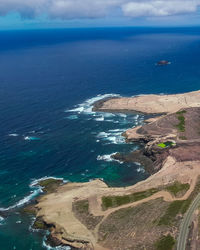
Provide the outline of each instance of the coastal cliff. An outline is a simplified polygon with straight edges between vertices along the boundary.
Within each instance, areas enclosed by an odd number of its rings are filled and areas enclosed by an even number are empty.
[[[134,111],[160,115],[148,121],[142,126],[129,129],[124,134],[128,142],[140,142],[142,146],[140,150],[132,152],[127,155],[118,153],[112,156],[118,160],[128,162],[137,162],[145,166],[146,170],[152,174],[149,178],[132,186],[119,188],[109,187],[102,181],[97,179],[86,183],[65,183],[49,181],[37,184],[42,186],[46,193],[37,199],[37,203],[26,209],[34,211],[36,219],[33,227],[47,229],[51,232],[49,239],[52,245],[67,245],[79,249],[145,249],[162,249],[158,247],[164,241],[167,245],[169,250],[175,248],[181,221],[189,206],[200,190],[200,182],[199,178],[200,172],[200,132],[199,128],[200,120],[200,103],[198,102],[200,91],[185,94],[162,96],[151,95],[128,98],[118,98],[102,100],[94,105],[94,110],[107,111]]]

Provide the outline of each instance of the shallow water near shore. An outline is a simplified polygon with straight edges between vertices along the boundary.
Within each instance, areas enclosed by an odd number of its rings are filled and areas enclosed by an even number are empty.
[[[41,178],[48,176],[52,176],[69,181],[88,181],[95,178],[102,178],[109,186],[120,186],[131,185],[148,177],[143,168],[137,164],[125,164],[112,160],[110,156],[116,152],[128,152],[136,149],[140,146],[136,144],[126,144],[122,134],[126,129],[143,123],[145,116],[140,114],[100,113],[92,112],[92,103],[105,97],[119,96],[129,96],[152,93],[175,93],[191,91],[199,89],[199,74],[200,59],[197,55],[200,51],[200,37],[198,28],[177,29],[148,29],[120,28],[116,29],[55,30],[37,31],[0,32],[0,109],[1,125],[0,134],[1,138],[0,151],[0,212],[10,208],[18,208],[38,195],[42,191],[39,187],[31,185]],[[16,211],[6,218],[0,217],[0,249],[8,250],[13,249],[25,250],[30,249],[48,249],[44,242],[45,232],[35,232],[29,229],[33,219]],[[157,61],[164,59],[173,62],[169,65],[160,67],[155,65]]]

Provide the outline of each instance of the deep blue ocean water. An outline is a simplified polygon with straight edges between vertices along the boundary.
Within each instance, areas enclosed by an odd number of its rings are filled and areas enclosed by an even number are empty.
[[[175,28],[171,29],[135,28],[109,28],[105,29],[78,29],[56,30],[20,31],[0,31],[0,139],[0,208],[14,207],[23,204],[38,194],[39,189],[31,186],[33,182],[40,178],[47,176],[59,177],[69,181],[88,181],[94,178],[103,178],[108,185],[117,186],[130,185],[148,177],[142,167],[135,164],[129,165],[111,161],[110,154],[117,152],[128,152],[137,148],[138,144],[125,144],[121,133],[127,129],[142,123],[145,117],[137,114],[119,114],[97,113],[91,112],[93,102],[106,96],[111,95],[131,96],[140,94],[157,93],[155,94],[184,92],[200,89],[200,28]],[[15,212],[0,222],[0,250],[18,249],[16,250],[45,249],[43,232],[34,232],[29,228],[33,218]],[[156,62],[163,59],[168,60],[173,64],[162,67],[155,66]]]

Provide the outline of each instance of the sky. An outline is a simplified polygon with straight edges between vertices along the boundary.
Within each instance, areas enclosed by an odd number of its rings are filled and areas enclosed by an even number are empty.
[[[200,0],[0,0],[0,29],[19,29],[42,28],[94,27],[119,26],[195,26],[200,25]]]

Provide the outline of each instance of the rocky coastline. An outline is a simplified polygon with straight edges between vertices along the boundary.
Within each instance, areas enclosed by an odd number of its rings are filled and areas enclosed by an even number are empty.
[[[144,125],[127,130],[124,134],[127,142],[137,142],[141,144],[141,149],[127,154],[118,153],[112,156],[114,159],[128,163],[137,162],[144,166],[146,170],[151,176],[144,181],[138,183],[132,186],[124,188],[116,188],[108,187],[105,183],[100,180],[96,180],[86,183],[71,183],[65,184],[61,181],[51,179],[38,183],[46,193],[38,198],[37,197],[36,203],[25,208],[26,212],[34,213],[36,217],[33,227],[50,231],[47,241],[51,246],[61,246],[66,245],[72,247],[72,249],[95,249],[99,250],[114,249],[115,242],[106,240],[98,235],[109,216],[119,209],[125,208],[131,206],[125,203],[120,203],[119,208],[114,207],[108,211],[104,211],[103,206],[103,197],[107,196],[114,197],[121,197],[148,191],[153,190],[152,196],[130,203],[133,207],[143,203],[143,200],[147,202],[162,197],[164,201],[170,202],[177,199],[162,190],[167,190],[169,185],[188,185],[190,187],[180,200],[184,200],[191,195],[200,174],[199,166],[200,162],[200,130],[197,128],[200,123],[200,104],[196,102],[200,95],[200,91],[189,93],[171,96],[158,96],[154,95],[148,96],[133,97],[134,100],[130,106],[125,98],[108,98],[95,103],[93,110],[103,112],[114,112],[123,111],[144,113],[144,105],[146,105],[146,110],[150,117]],[[155,230],[160,230],[153,236],[155,240],[163,234],[162,230],[158,226]],[[170,100],[173,101],[173,106],[159,105]],[[151,112],[149,112],[149,105],[155,102],[156,108],[151,107]],[[169,234],[176,238],[178,234],[173,231]],[[94,225],[88,225],[88,220],[94,222]],[[115,109],[117,101],[119,104],[119,109]],[[178,231],[179,222],[175,226]],[[142,104],[137,103],[143,100]],[[147,245],[150,244],[147,239]],[[132,106],[135,102],[136,106]]]

